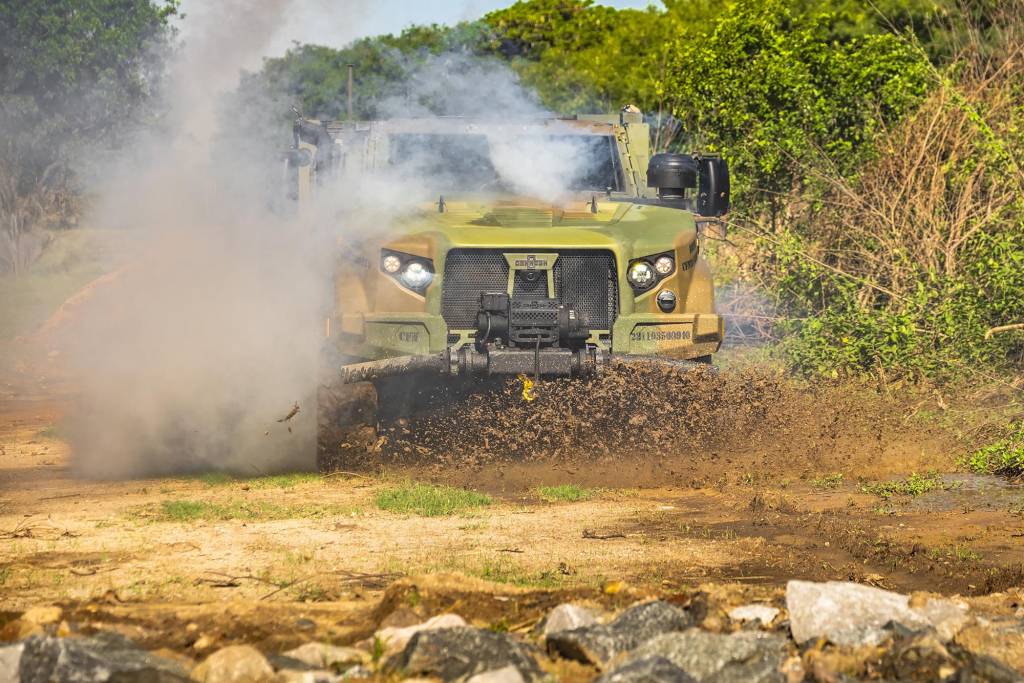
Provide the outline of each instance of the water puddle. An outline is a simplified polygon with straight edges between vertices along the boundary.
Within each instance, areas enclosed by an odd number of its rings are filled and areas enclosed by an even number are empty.
[[[941,512],[966,509],[973,510],[1019,510],[1024,514],[1024,483],[992,475],[954,473],[941,476],[946,488],[926,493],[911,500],[907,507],[908,510],[922,512]]]

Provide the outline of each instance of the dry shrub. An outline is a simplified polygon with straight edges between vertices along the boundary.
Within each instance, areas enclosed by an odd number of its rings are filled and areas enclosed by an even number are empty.
[[[821,208],[777,237],[769,235],[762,273],[794,318],[783,325],[785,349],[797,368],[812,373],[890,371],[929,375],[977,374],[981,366],[1011,366],[1024,360],[1024,339],[1017,333],[986,339],[986,331],[994,326],[1024,321],[1024,141],[1019,132],[1024,124],[1024,110],[1019,105],[1024,83],[1024,1],[1006,3],[984,40],[976,37],[949,66],[934,70],[934,87],[919,107],[903,121],[875,137],[876,153],[853,177],[842,174],[823,157],[813,161],[807,176],[822,189]]]
[[[877,158],[852,180],[833,174],[820,174],[829,185],[831,206],[814,237],[833,266],[864,279],[861,298],[865,301],[887,296],[908,297],[917,289],[922,272],[952,279],[965,273],[965,252],[980,232],[1019,227],[1022,187],[1020,139],[1013,131],[1021,122],[1018,91],[1024,83],[1024,45],[1015,33],[1012,44],[996,58],[968,55],[957,62],[964,68],[956,82],[940,76],[940,84],[914,114],[881,138]]]

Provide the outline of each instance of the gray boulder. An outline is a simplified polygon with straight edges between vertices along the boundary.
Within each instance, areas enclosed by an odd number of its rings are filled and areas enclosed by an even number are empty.
[[[698,683],[693,677],[664,657],[656,656],[651,656],[633,660],[608,672],[596,679],[595,683]]]
[[[777,635],[756,631],[742,631],[726,635],[706,632],[695,628],[681,633],[664,634],[640,646],[629,655],[624,662],[631,663],[653,657],[663,657],[697,681],[718,683],[747,682],[757,683],[782,682],[786,680],[782,667],[787,655],[785,638]]]
[[[540,630],[545,637],[554,633],[594,625],[598,623],[596,616],[592,610],[574,604],[567,603],[559,605],[549,612],[544,620]]]
[[[445,681],[463,681],[473,676],[511,666],[515,668],[526,682],[537,681],[543,676],[535,657],[538,653],[535,648],[519,641],[509,635],[470,627],[453,628],[427,630],[416,633],[401,652],[387,661],[386,669],[402,673],[406,676],[425,676],[438,677]]]
[[[369,653],[359,649],[351,647],[337,646],[325,643],[311,642],[283,653],[283,656],[296,660],[314,669],[332,669],[339,670],[355,665],[368,663],[370,659]]]
[[[927,618],[909,607],[908,596],[864,585],[836,581],[821,583],[794,580],[788,582],[786,592],[786,605],[789,615],[791,632],[795,641],[801,643],[823,637],[838,645],[877,645],[890,635],[883,627],[890,622],[896,622],[910,629],[919,629],[932,625]]]
[[[116,681],[120,683],[174,683],[188,680],[188,673],[178,662],[153,655],[137,647],[129,640],[117,634],[102,633],[90,638],[60,638],[45,636],[32,636],[19,645],[21,652],[7,653],[2,660],[6,668],[16,661],[15,679],[23,683],[48,683],[52,681]]]
[[[468,679],[467,683],[525,683],[524,679],[517,668],[511,665],[506,667],[477,674]]]
[[[578,628],[551,634],[546,641],[549,652],[565,658],[594,664],[604,668],[616,657],[661,634],[684,630],[693,624],[689,612],[663,601],[654,601],[634,606],[626,610],[610,623]]]
[[[19,668],[21,659],[24,649],[24,643],[18,643],[0,647],[0,683],[19,683]]]
[[[252,683],[262,681],[268,681],[273,678],[274,672],[267,659],[256,649],[247,645],[227,646],[212,654],[192,671],[191,678],[202,683]]]

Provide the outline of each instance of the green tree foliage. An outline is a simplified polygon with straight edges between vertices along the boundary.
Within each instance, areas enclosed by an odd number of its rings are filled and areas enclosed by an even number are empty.
[[[162,62],[159,55],[169,36],[168,18],[176,12],[176,0],[92,0],[88,2],[66,2],[59,0],[24,0],[0,3],[0,272],[22,272],[40,254],[47,237],[33,230],[40,224],[69,225],[76,213],[77,201],[71,185],[74,170],[69,162],[74,152],[87,143],[93,149],[116,142],[119,133],[133,125],[140,111],[158,87]]]
[[[874,156],[848,178],[832,170],[819,175],[827,187],[822,208],[791,222],[764,252],[772,257],[761,261],[769,288],[794,317],[787,325],[782,347],[796,368],[814,375],[870,372],[948,378],[987,378],[994,372],[1020,367],[1024,343],[1019,332],[990,336],[990,328],[1024,321],[1024,141],[1020,134],[1024,119],[1018,96],[1024,86],[1024,68],[1012,57],[1024,44],[1024,25],[1017,14],[1007,14],[1000,33],[1003,49],[994,51],[988,42],[963,55],[955,67],[932,71],[934,88],[924,102],[877,138]]]
[[[784,0],[739,0],[718,19],[712,31],[701,39],[676,43],[664,89],[676,93],[675,112],[694,147],[723,152],[734,166],[740,203],[755,208],[766,202],[776,208],[781,196],[807,180],[806,161],[824,155],[844,173],[852,172],[870,149],[870,143],[882,123],[896,120],[920,99],[928,88],[928,62],[910,44],[895,35],[877,32],[850,38],[850,25],[836,12],[817,8],[804,11]]]
[[[674,39],[685,34],[692,34],[715,13],[712,3],[701,0],[668,2],[668,9],[620,10],[594,4],[592,0],[530,0],[518,2],[506,9],[489,13],[482,20],[488,29],[483,49],[507,59],[526,85],[535,89],[546,106],[560,113],[597,113],[617,110],[631,102],[648,112],[665,107],[666,93],[660,88],[659,75],[664,73]]]
[[[66,2],[59,0],[25,0],[0,4],[0,129],[4,137],[3,157],[7,162],[17,161],[22,183],[33,183],[47,167],[64,159],[64,151],[75,142],[85,139],[94,142],[111,136],[128,123],[158,86],[162,66],[159,51],[166,47],[169,17],[176,12],[176,0],[93,0],[89,2]]]

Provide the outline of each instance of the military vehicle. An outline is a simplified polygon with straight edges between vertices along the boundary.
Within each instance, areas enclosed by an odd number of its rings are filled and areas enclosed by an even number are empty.
[[[292,197],[301,203],[330,188],[339,175],[402,172],[396,176],[433,190],[426,202],[393,217],[372,237],[345,241],[335,283],[336,302],[325,322],[325,370],[320,389],[318,462],[322,469],[339,469],[380,445],[376,431],[378,410],[426,398],[433,386],[471,387],[482,378],[518,376],[528,384],[546,377],[590,377],[612,362],[651,358],[677,363],[708,363],[723,341],[723,320],[715,313],[712,276],[701,250],[702,225],[723,215],[729,208],[729,176],[725,160],[711,155],[650,154],[649,128],[638,111],[628,108],[616,115],[512,121],[447,118],[324,123],[298,117],[287,165]],[[552,154],[570,160],[564,178],[555,178],[543,167]],[[512,169],[503,157],[509,149],[522,152]]]

